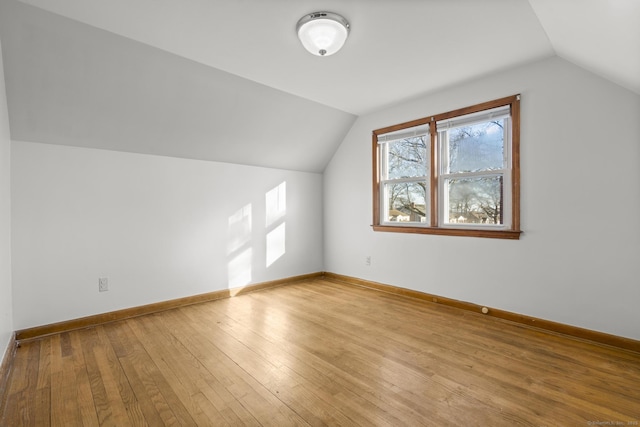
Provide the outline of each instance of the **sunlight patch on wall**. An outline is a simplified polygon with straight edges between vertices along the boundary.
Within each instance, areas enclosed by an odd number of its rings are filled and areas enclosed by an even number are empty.
[[[286,215],[286,182],[282,182],[278,186],[267,192],[265,196],[266,206],[266,227],[269,227]]]
[[[268,231],[266,235],[266,266],[269,267],[286,253],[286,228],[284,219],[286,214],[286,180],[265,194],[266,212],[265,210],[266,221],[266,228]]]
[[[286,232],[285,223],[283,222],[274,229],[267,234],[266,239],[267,246],[266,247],[266,266],[268,267],[274,263],[278,259],[285,254],[286,250],[285,240]]]
[[[229,282],[228,287],[229,289],[249,285],[252,279],[252,248],[248,248],[238,254],[228,262],[228,272]]]
[[[252,276],[252,256],[253,256],[251,243],[252,229],[252,208],[251,204],[247,204],[228,218],[228,244],[227,253],[229,257],[228,268],[228,288],[245,286],[251,282]]]

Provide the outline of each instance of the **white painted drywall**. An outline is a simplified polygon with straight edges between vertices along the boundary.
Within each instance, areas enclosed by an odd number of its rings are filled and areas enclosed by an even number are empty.
[[[11,282],[11,214],[10,181],[10,135],[6,93],[5,89],[2,56],[2,46],[0,40],[0,361],[1,361],[12,335],[13,329],[12,295]]]
[[[25,142],[12,141],[13,282],[14,326],[19,329],[140,305],[314,272],[322,271],[322,176],[318,174],[158,156]],[[108,277],[110,291],[98,293],[98,277]]]
[[[640,340],[640,219],[640,96],[558,58],[552,58],[486,77],[361,117],[356,122],[324,172],[325,205],[325,270],[416,290]],[[371,231],[371,130],[517,93],[521,93],[521,181],[522,235],[519,241],[375,232]],[[371,255],[371,266],[365,266],[365,256]]]

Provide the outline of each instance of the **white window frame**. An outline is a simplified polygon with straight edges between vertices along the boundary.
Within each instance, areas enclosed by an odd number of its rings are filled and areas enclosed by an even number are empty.
[[[393,133],[382,135],[378,137],[378,148],[380,151],[379,157],[380,181],[379,192],[380,190],[380,216],[382,223],[390,226],[411,227],[425,227],[429,225],[430,219],[430,213],[428,208],[430,200],[429,195],[431,190],[429,177],[430,175],[431,152],[430,131],[428,127],[420,126],[416,126],[415,131],[411,131],[412,128],[407,128],[408,133],[404,132],[400,135],[393,136]],[[426,175],[406,178],[388,178],[389,144],[408,138],[419,137],[421,136],[425,137],[427,148],[425,163]],[[425,221],[420,222],[416,221],[392,221],[388,220],[388,213],[390,212],[389,199],[387,192],[387,185],[407,183],[419,183],[421,182],[425,183]]]
[[[501,107],[494,109],[457,117],[453,120],[445,120],[436,123],[439,163],[438,195],[439,205],[438,226],[442,227],[468,229],[473,228],[500,229],[510,229],[512,213],[512,195],[511,186],[512,159],[511,155],[512,137],[511,115],[508,108]],[[449,141],[449,131],[467,125],[486,123],[497,118],[504,119],[503,138],[503,168],[489,171],[471,172],[451,172],[447,170]],[[449,216],[449,196],[446,185],[448,179],[468,179],[494,176],[503,178],[502,207],[501,218],[503,222],[499,224],[451,223]]]

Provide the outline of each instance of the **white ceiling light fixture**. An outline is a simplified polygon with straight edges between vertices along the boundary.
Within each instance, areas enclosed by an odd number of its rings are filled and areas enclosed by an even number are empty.
[[[350,24],[345,18],[335,13],[329,12],[314,12],[304,16],[298,21],[296,29],[299,38],[304,47],[311,53],[318,56],[328,56],[333,54],[340,50],[344,44],[348,36],[350,29]]]

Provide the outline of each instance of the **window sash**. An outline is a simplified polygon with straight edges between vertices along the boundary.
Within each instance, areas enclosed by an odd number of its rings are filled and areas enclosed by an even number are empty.
[[[397,180],[408,179],[413,180],[429,176],[430,172],[430,141],[427,134],[421,133],[411,137],[418,137],[423,136],[427,142],[425,161],[425,169],[426,175],[417,175],[404,178],[389,178],[389,163],[390,157],[389,148],[391,144],[408,138],[395,138],[383,143],[379,143],[378,150],[380,177],[381,180],[390,181],[395,179]]]
[[[512,132],[510,106],[506,105],[500,107],[460,116],[436,122],[438,147],[439,172],[438,181],[438,193],[439,209],[437,218],[438,226],[445,228],[468,228],[481,229],[485,228],[492,229],[510,229],[512,223],[511,219],[512,213],[511,150],[512,143],[511,138]],[[449,132],[454,129],[488,122],[503,119],[503,168],[469,172],[449,172]],[[502,224],[471,223],[467,224],[453,223],[449,217],[449,195],[447,189],[447,183],[453,179],[491,178],[489,177],[503,176],[501,200],[502,211],[501,216]]]
[[[463,174],[468,172],[449,172],[449,132],[450,130],[465,126],[469,126],[469,124],[463,124],[463,125],[451,127],[446,129],[441,129],[437,131],[438,149],[438,157],[440,168],[439,175],[455,174]],[[510,114],[506,116],[501,116],[500,119],[504,119],[503,126],[503,169],[511,169],[512,164],[511,157],[511,147],[512,143],[511,138],[512,132],[511,119]],[[495,118],[489,118],[491,119],[477,121],[472,124],[479,124],[495,120]],[[484,172],[488,172],[492,170],[481,171]],[[494,171],[499,169],[493,169]]]
[[[424,202],[425,210],[425,221],[413,221],[412,223],[428,224],[429,216],[429,209],[430,199],[429,195],[428,178],[424,177],[421,179],[410,179],[383,181],[380,184],[380,197],[382,201],[380,204],[382,222],[395,224],[395,222],[389,220],[388,214],[394,207],[389,205],[389,200],[388,187],[397,184],[425,184],[425,190]]]
[[[424,227],[429,225],[430,217],[428,208],[430,204],[430,184],[429,180],[430,172],[430,143],[429,134],[422,133],[404,132],[401,138],[390,138],[382,143],[378,137],[379,168],[380,172],[379,187],[379,212],[380,222],[386,224],[396,226],[419,226]],[[399,178],[395,178],[389,179],[388,167],[389,155],[389,147],[391,143],[410,137],[418,137],[424,135],[427,142],[427,154],[425,160],[425,169],[428,175]],[[389,198],[387,192],[388,185],[399,184],[408,184],[415,183],[424,183],[426,188],[425,193],[425,222],[411,221],[403,222],[389,221],[389,213],[392,207],[389,206]]]
[[[480,229],[486,228],[491,229],[510,229],[512,225],[512,192],[509,190],[512,185],[510,170],[503,169],[498,171],[465,173],[441,175],[438,182],[438,199],[440,202],[438,216],[438,226],[445,228],[458,227]],[[502,177],[503,180],[502,185],[501,216],[502,224],[471,223],[463,224],[451,222],[448,213],[450,207],[449,200],[449,193],[447,190],[447,182],[452,179],[487,178]]]

